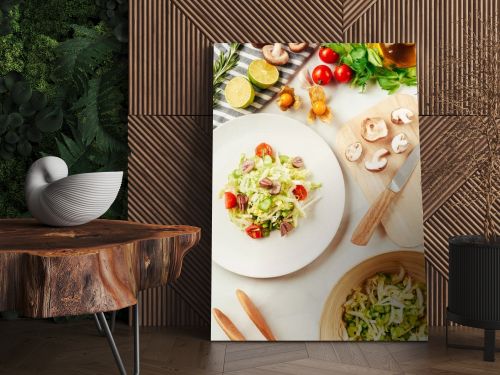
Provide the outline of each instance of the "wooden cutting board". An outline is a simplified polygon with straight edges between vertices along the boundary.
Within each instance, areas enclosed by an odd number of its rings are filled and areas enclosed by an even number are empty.
[[[419,144],[418,105],[417,100],[412,95],[396,94],[389,96],[375,106],[344,124],[337,135],[336,148],[342,168],[349,172],[360,187],[367,199],[371,204],[390,182],[415,145]],[[395,199],[382,220],[382,224],[388,236],[398,245],[404,247],[415,247],[423,244],[423,221],[420,162],[403,189]],[[382,117],[386,122],[389,132],[387,138],[372,142],[366,142],[361,135],[361,122],[368,117]],[[370,158],[375,151],[383,147],[392,152],[388,157],[388,164],[384,170],[379,172],[369,172],[364,165],[365,158]],[[401,106],[409,109],[415,114],[415,118],[410,124],[396,125],[391,122],[391,112]],[[394,136],[402,131],[406,134],[411,145],[403,154],[397,154],[392,151],[391,141]],[[348,162],[345,157],[345,150],[347,146],[358,141],[363,144],[363,156],[356,162]]]

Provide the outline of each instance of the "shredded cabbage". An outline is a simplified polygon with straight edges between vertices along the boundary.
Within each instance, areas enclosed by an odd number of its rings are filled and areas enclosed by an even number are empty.
[[[304,167],[297,168],[293,166],[291,157],[284,155],[247,156],[242,154],[239,161],[238,167],[229,174],[227,183],[220,193],[221,198],[227,191],[237,195],[246,195],[248,202],[243,210],[237,207],[228,210],[230,220],[242,230],[256,224],[262,228],[263,236],[268,236],[272,230],[280,230],[281,223],[286,222],[297,228],[300,218],[306,217],[305,208],[309,206],[320,198],[313,196],[313,192],[321,187],[320,183],[310,181],[310,171]],[[269,179],[274,183],[279,183],[281,187],[279,194],[272,194],[269,188],[262,187],[259,182],[265,178]],[[307,198],[299,201],[293,191],[298,185],[302,185],[307,191]],[[244,171],[244,162],[254,162],[254,167],[250,172]]]
[[[343,306],[344,338],[347,340],[358,341],[424,341],[428,339],[426,305],[426,284],[414,281],[401,267],[400,274],[391,274],[380,273],[367,280],[363,289],[361,287],[355,288]]]

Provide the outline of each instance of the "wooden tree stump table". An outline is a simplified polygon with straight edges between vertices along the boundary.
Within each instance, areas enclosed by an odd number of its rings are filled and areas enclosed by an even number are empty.
[[[32,219],[1,219],[0,224],[0,311],[14,310],[27,317],[44,318],[70,315],[95,314],[98,326],[106,334],[121,373],[126,373],[104,315],[108,311],[114,311],[134,305],[135,360],[135,373],[139,374],[137,295],[139,291],[163,285],[176,280],[180,275],[184,256],[200,240],[200,228],[185,226],[169,226],[144,224],[125,221],[96,220],[81,226],[57,228],[42,225]]]

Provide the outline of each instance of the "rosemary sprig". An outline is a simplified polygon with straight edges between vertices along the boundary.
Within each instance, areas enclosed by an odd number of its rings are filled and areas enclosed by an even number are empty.
[[[220,87],[224,81],[227,73],[237,65],[239,58],[237,51],[241,45],[238,43],[231,43],[230,46],[229,51],[225,53],[220,53],[216,60],[214,61],[213,66],[213,106],[215,107],[218,101],[218,97],[221,91]]]

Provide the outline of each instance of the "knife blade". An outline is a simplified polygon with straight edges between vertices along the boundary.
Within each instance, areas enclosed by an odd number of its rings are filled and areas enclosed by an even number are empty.
[[[420,159],[420,146],[418,143],[413,149],[396,174],[387,187],[393,192],[398,193],[404,186],[408,180]]]
[[[357,226],[352,235],[351,242],[360,246],[365,246],[370,239],[375,229],[379,224],[393,200],[402,189],[409,179],[418,163],[420,156],[420,146],[417,144],[399,169],[396,174],[388,185],[377,198],[370,207]]]

